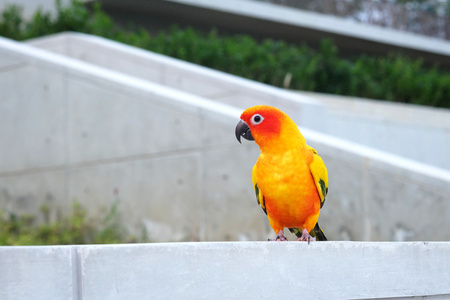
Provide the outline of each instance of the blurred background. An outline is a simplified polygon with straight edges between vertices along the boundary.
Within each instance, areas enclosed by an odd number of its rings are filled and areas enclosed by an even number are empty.
[[[440,0],[419,1],[283,0],[262,1],[250,0],[209,1],[203,0],[105,0],[99,1],[1,0],[0,9],[0,245],[247,240],[263,240],[274,237],[267,218],[256,202],[251,181],[251,169],[259,154],[257,144],[245,142],[241,145],[235,140],[234,128],[243,109],[258,104],[278,106],[295,120],[311,146],[315,147],[326,163],[330,178],[329,196],[321,212],[321,226],[330,240],[394,241],[449,240],[450,210],[450,1]]]

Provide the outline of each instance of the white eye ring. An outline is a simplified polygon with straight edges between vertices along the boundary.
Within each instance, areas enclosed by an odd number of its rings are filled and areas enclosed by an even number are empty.
[[[260,114],[256,114],[251,117],[251,124],[253,125],[257,125],[261,123],[264,119]]]

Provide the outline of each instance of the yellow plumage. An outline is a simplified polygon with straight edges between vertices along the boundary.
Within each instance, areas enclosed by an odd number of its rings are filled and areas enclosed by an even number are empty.
[[[271,226],[277,234],[277,240],[285,240],[282,230],[287,227],[302,240],[309,239],[310,235],[321,240],[327,240],[317,222],[319,217],[320,209],[323,205],[328,191],[328,177],[327,170],[323,161],[315,149],[307,145],[297,126],[286,114],[275,108],[268,106],[257,106],[247,109],[241,116],[242,124],[237,124],[236,135],[239,141],[240,136],[255,141],[260,147],[261,153],[252,171],[252,180],[257,200],[267,215]]]

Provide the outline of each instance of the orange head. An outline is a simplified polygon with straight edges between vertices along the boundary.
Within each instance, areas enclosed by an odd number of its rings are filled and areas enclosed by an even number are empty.
[[[287,147],[292,146],[297,142],[305,141],[297,126],[292,120],[292,119],[279,109],[271,106],[259,105],[246,109],[240,116],[241,121],[237,124],[235,133],[239,143],[241,136],[248,140],[253,140],[262,148],[274,147],[276,145],[285,144]]]

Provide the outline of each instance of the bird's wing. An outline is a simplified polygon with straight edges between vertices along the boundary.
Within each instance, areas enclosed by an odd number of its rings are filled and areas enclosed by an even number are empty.
[[[309,167],[311,173],[314,179],[316,186],[318,192],[320,197],[322,207],[325,201],[328,190],[328,177],[327,170],[324,163],[322,159],[318,154],[316,150],[308,145],[306,145],[313,155],[313,160]],[[321,241],[326,241],[327,239],[324,234],[324,233],[317,222],[315,226],[310,232],[310,235],[316,238]],[[289,228],[290,231],[298,237],[302,236],[302,228]]]
[[[265,200],[263,195],[260,189],[258,188],[257,181],[255,173],[256,173],[256,164],[255,164],[252,171],[252,181],[256,196],[257,201],[258,203],[266,214],[268,214],[267,213],[265,205]]]
[[[322,159],[318,154],[316,150],[308,145],[309,150],[313,153],[313,160],[309,166],[310,171],[313,177],[320,197],[321,203],[321,208],[325,201],[327,195],[328,189],[328,175],[326,167]]]

